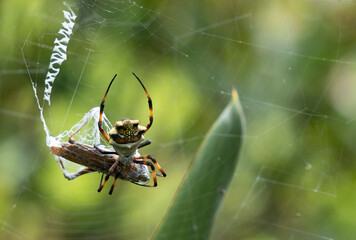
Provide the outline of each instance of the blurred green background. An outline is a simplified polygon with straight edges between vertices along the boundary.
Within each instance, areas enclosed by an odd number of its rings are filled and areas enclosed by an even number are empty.
[[[112,123],[124,117],[139,119],[144,126],[148,120],[147,98],[130,72],[134,72],[142,79],[153,100],[155,122],[146,137],[154,142],[140,153],[154,155],[167,173],[168,178],[158,178],[158,188],[149,189],[136,186],[127,182],[119,181],[112,196],[108,196],[109,186],[97,194],[100,175],[95,173],[70,181],[66,180],[45,143],[45,135],[31,85],[31,80],[36,83],[41,97],[54,41],[64,19],[62,11],[68,8],[60,1],[18,1],[2,0],[0,4],[0,127],[0,239],[147,239],[167,209],[203,137],[228,102],[232,86],[237,87],[246,116],[247,129],[237,170],[216,220],[210,239],[354,239],[356,235],[355,223],[356,181],[355,175],[356,81],[356,1],[305,0],[243,1],[67,1],[77,16],[68,49],[68,59],[63,63],[53,87],[51,107],[45,106],[44,113],[49,128],[54,136],[70,128],[91,108],[99,105],[108,84],[114,74],[118,72],[118,81],[114,84],[108,97],[105,111]]]

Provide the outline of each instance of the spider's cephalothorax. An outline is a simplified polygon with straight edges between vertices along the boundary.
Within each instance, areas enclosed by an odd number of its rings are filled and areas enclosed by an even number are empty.
[[[136,120],[124,119],[115,123],[115,126],[109,131],[110,143],[111,144],[117,143],[119,144],[123,144],[136,142],[140,140],[143,136],[143,134],[147,131],[146,127],[140,126],[139,125],[139,120]]]
[[[109,131],[109,135],[110,139],[109,143],[112,145],[118,155],[123,158],[128,158],[128,160],[121,162],[127,165],[132,163],[133,157],[139,146],[144,139],[143,134],[147,131],[146,127],[140,126],[138,120],[123,119],[115,123],[114,127]]]
[[[140,186],[153,187],[157,187],[157,182],[154,164],[157,167],[164,177],[166,176],[165,172],[161,168],[155,159],[150,155],[139,156],[137,149],[148,145],[152,142],[150,140],[144,141],[144,135],[150,128],[153,122],[152,105],[152,101],[146,89],[140,79],[133,73],[133,74],[142,86],[148,98],[149,112],[149,122],[146,127],[139,125],[139,120],[123,119],[115,123],[114,127],[109,132],[109,137],[102,128],[102,121],[105,101],[110,87],[117,75],[112,79],[108,87],[100,106],[100,112],[98,124],[99,130],[108,142],[112,145],[116,152],[105,152],[99,148],[97,149],[103,153],[107,153],[119,155],[119,159],[110,169],[104,181],[98,190],[100,192],[111,174],[115,173],[115,179],[113,184],[109,193],[111,194],[119,174],[118,167],[123,166],[135,168],[135,163],[151,167],[154,184],[152,185],[148,185],[134,181],[130,181]],[[146,161],[146,159],[150,159],[153,163]],[[146,175],[146,172],[141,173]]]

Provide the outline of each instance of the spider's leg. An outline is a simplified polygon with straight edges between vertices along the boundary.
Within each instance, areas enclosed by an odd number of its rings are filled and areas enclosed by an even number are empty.
[[[102,174],[99,186],[99,189],[101,185],[103,180],[104,174],[103,172]]]
[[[102,101],[100,105],[100,112],[98,124],[99,130],[101,133],[109,143],[110,139],[103,129],[102,126],[102,120],[104,108],[105,102],[105,98],[106,100],[107,95],[112,83],[116,77],[117,75],[116,73],[115,75],[111,81],[104,96]]]
[[[61,168],[64,173],[64,177],[69,180],[72,180],[78,177],[87,173],[93,172],[97,171],[91,168],[86,168],[82,170],[75,173],[68,173],[65,169],[65,167],[62,161],[61,157],[55,156],[57,157],[55,158],[59,157],[58,158],[60,165]]]
[[[146,165],[151,167],[154,183],[154,185],[149,185],[137,183],[133,181],[130,181],[133,183],[137,185],[148,187],[156,187],[157,185],[157,181],[155,172],[155,168],[153,164],[151,162],[139,160],[136,160],[136,156],[135,159],[133,161],[134,163],[139,164]]]
[[[150,159],[156,166],[163,175],[163,177],[166,177],[167,176],[165,172],[163,170],[158,163],[155,158],[154,158],[150,155],[145,155],[143,156],[135,157],[135,159]],[[156,176],[160,176],[162,175],[158,175]]]
[[[108,180],[110,176],[108,173],[107,176],[105,178],[103,183],[102,183],[97,191],[100,192],[101,192],[101,191],[105,185]],[[101,180],[102,182],[102,179]]]
[[[118,176],[118,174],[116,174],[114,180],[114,181],[109,192],[110,196],[111,195],[114,189],[114,187],[116,183]]]
[[[153,112],[152,114],[153,109],[152,102],[151,98],[142,82],[141,81],[135,74],[136,73],[132,73],[137,79],[140,83],[144,90],[146,94],[148,99],[149,111],[149,122],[147,126],[146,127],[146,131],[145,131],[146,133],[151,126],[153,122]]]
[[[100,153],[105,154],[116,154],[117,156],[117,152],[113,151],[109,151],[101,149],[99,146],[103,144],[94,144],[94,148],[96,148]]]
[[[138,149],[146,146],[151,144],[153,142],[151,140],[147,140],[139,144]]]
[[[101,191],[108,180],[110,176],[118,165],[119,161],[116,161],[111,167],[108,172],[107,176],[105,177],[104,181],[100,186],[98,190],[99,193]],[[101,181],[102,183],[102,178]]]
[[[67,177],[68,180],[72,180],[78,177],[88,173],[95,172],[97,171],[95,170],[90,168],[86,168],[82,170],[75,173],[71,174],[69,178]]]

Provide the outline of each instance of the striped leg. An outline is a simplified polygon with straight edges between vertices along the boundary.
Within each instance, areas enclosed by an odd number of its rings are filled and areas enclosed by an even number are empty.
[[[151,162],[139,160],[136,160],[136,156],[135,159],[133,161],[134,163],[139,164],[150,166],[152,170],[153,179],[154,181],[154,185],[150,185],[142,184],[132,181],[131,182],[137,185],[148,187],[156,187],[157,185],[157,181],[155,172],[155,168],[153,164]]]
[[[114,189],[114,187],[116,183],[118,176],[118,174],[116,174],[114,180],[114,181],[109,192],[110,196],[111,195]]]
[[[101,191],[108,180],[110,176],[114,171],[118,165],[119,161],[116,161],[111,167],[108,172],[107,176],[105,177],[104,181],[100,186],[98,190],[98,192],[102,192]]]
[[[140,83],[144,90],[146,94],[148,99],[149,111],[149,122],[147,126],[146,127],[146,133],[148,130],[151,126],[153,122],[153,109],[152,102],[151,98],[142,82],[141,81],[135,74],[136,73],[132,73],[137,79]]]
[[[156,175],[158,176],[165,177],[167,176],[165,172],[163,170],[158,163],[155,158],[150,155],[145,155],[143,156],[135,157],[135,159],[150,159],[159,170],[162,174],[163,175]]]
[[[105,101],[106,98],[109,90],[113,82],[117,75],[116,73],[115,75],[111,81],[104,96],[102,101],[100,105],[100,112],[98,124],[99,130],[108,142],[110,141],[110,139],[103,129],[102,126],[102,118],[104,109]]]

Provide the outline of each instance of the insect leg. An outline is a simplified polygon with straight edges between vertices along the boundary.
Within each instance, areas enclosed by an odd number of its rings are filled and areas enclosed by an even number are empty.
[[[68,180],[72,180],[78,177],[88,173],[95,172],[97,171],[95,170],[90,168],[86,168],[82,170],[72,174],[71,175],[69,178],[67,177]]]

